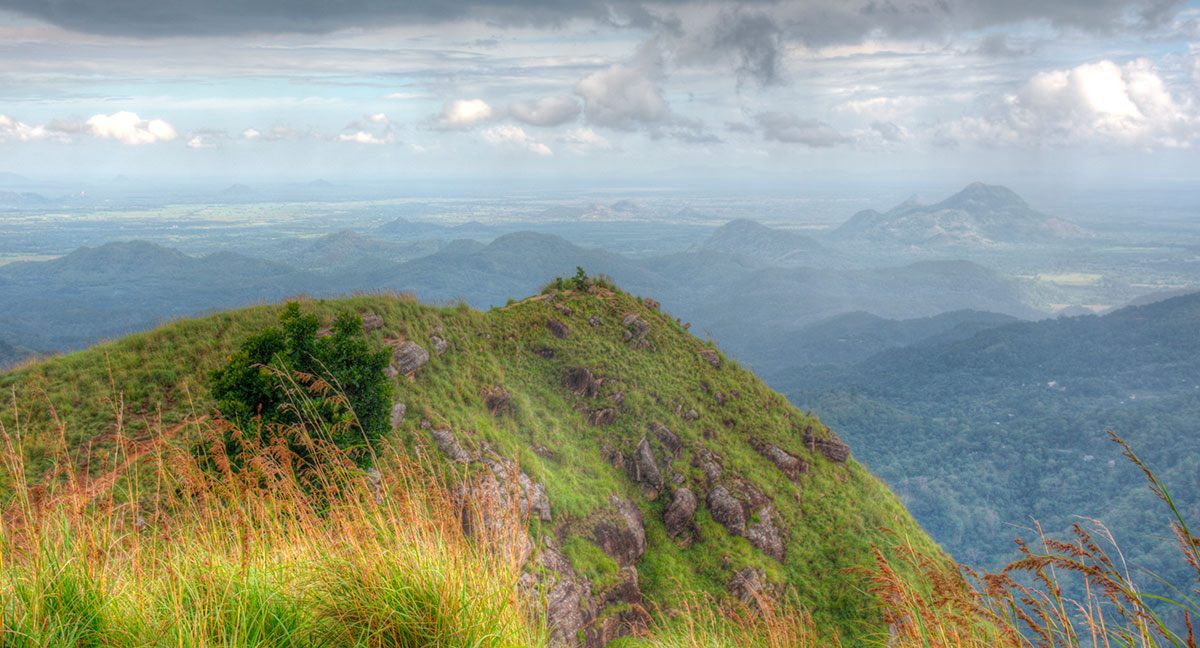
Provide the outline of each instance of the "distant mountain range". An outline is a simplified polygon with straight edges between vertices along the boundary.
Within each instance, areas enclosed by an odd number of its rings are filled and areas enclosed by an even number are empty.
[[[163,319],[296,294],[325,295],[374,290],[413,292],[425,300],[444,301],[461,298],[478,307],[503,304],[510,296],[533,293],[556,275],[571,276],[578,265],[593,273],[606,273],[634,293],[658,295],[670,312],[695,324],[741,354],[753,340],[775,340],[784,350],[742,355],[747,362],[788,359],[786,333],[831,316],[860,309],[887,318],[925,317],[965,308],[1035,318],[1040,313],[1027,304],[1020,284],[967,261],[928,261],[892,268],[847,270],[773,267],[753,255],[724,253],[708,249],[640,259],[575,245],[558,236],[528,232],[506,234],[485,245],[468,239],[443,244],[404,237],[407,243],[379,241],[347,231],[297,244],[285,256],[286,264],[226,252],[197,259],[173,249],[144,242],[113,243],[97,248],[84,248],[54,261],[14,263],[0,267],[0,303],[13,306],[0,313],[0,326],[9,342],[32,348],[63,351],[153,325]],[[442,245],[433,254],[400,260],[421,245]],[[737,246],[716,236],[709,244],[734,250]],[[733,229],[758,230],[754,225],[737,224]]]
[[[949,247],[984,247],[1005,244],[1033,244],[1056,243],[1090,237],[1091,233],[1079,226],[1035,211],[1019,196],[1008,188],[976,182],[941,202],[926,206],[914,200],[906,201],[884,213],[869,209],[859,212],[831,233],[830,238],[837,241],[892,246]]]
[[[717,228],[707,240],[698,245],[695,249],[737,254],[777,265],[809,265],[820,266],[833,252],[823,246],[813,238],[793,231],[767,227],[753,220],[737,219]]]

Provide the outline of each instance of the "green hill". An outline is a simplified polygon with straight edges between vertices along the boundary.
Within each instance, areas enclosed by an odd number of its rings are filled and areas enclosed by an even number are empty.
[[[394,441],[442,462],[448,472],[478,486],[459,491],[486,509],[486,494],[510,493],[528,516],[528,541],[517,542],[530,574],[554,574],[547,595],[549,619],[565,644],[598,646],[647,624],[650,614],[666,620],[696,592],[752,599],[753,592],[792,589],[826,636],[836,632],[849,646],[882,629],[882,618],[868,596],[862,576],[843,570],[871,562],[871,544],[894,544],[880,528],[889,526],[930,556],[942,555],[890,492],[852,457],[836,435],[683,327],[651,301],[593,286],[588,292],[554,291],[491,311],[421,305],[411,298],[379,295],[301,303],[327,323],[342,309],[381,316],[371,339],[397,349],[394,366],[412,373],[395,376]],[[64,477],[49,472],[62,437],[76,460],[77,478],[87,480],[118,460],[113,432],[120,418],[124,436],[137,440],[211,409],[203,378],[248,336],[275,322],[281,306],[264,305],[181,321],[0,376],[0,388],[13,393],[23,429],[47,431],[24,439],[30,470],[44,480]],[[9,431],[15,428],[11,407],[1,419]],[[188,442],[186,427],[172,443]]]

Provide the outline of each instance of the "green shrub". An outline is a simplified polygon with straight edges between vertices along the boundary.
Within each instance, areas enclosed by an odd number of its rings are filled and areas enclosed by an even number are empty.
[[[393,390],[384,373],[391,357],[387,350],[375,351],[363,334],[361,316],[346,311],[338,314],[330,335],[318,338],[319,320],[313,313],[302,313],[297,303],[288,303],[279,319],[281,327],[270,327],[244,341],[239,351],[228,358],[226,365],[210,374],[212,395],[222,416],[241,430],[237,439],[226,435],[226,453],[234,462],[240,453],[238,443],[260,446],[282,439],[302,465],[311,460],[312,444],[297,435],[304,431],[343,450],[360,466],[365,467],[372,461],[371,444],[389,431],[388,414]],[[315,422],[318,429],[309,429]]]

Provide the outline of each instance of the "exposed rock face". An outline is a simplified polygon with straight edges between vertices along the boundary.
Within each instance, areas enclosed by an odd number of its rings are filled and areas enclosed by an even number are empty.
[[[603,618],[599,620],[593,631],[588,633],[585,644],[588,648],[605,646],[618,638],[638,634],[644,631],[652,621],[645,609],[643,596],[640,590],[637,568],[629,567],[620,570],[621,580],[616,586],[599,595],[600,605],[604,610],[600,613]],[[607,608],[619,604],[619,612],[606,614]]]
[[[564,339],[569,335],[569,330],[566,324],[555,318],[549,318],[546,323],[547,328],[551,334],[560,339]]]
[[[442,453],[455,462],[466,464],[472,462],[472,456],[458,442],[453,432],[448,429],[432,430],[431,436]]]
[[[399,428],[403,421],[406,411],[406,404],[398,402],[391,407],[389,419],[391,426],[394,429]]]
[[[714,368],[720,368],[720,355],[715,351],[706,349],[699,352],[699,355],[705,360]]]
[[[669,537],[675,538],[688,531],[698,506],[698,500],[692,491],[685,487],[675,489],[670,503],[664,513],[664,523]]]
[[[429,353],[417,343],[410,341],[404,341],[393,353],[392,364],[400,374],[408,375],[413,373],[422,367],[429,361],[430,357]]]
[[[819,452],[828,460],[834,463],[843,463],[850,457],[850,449],[848,445],[835,438],[824,439],[815,437],[812,433],[807,433],[802,436],[802,441],[803,445],[813,451]]]
[[[653,299],[649,298],[644,298],[643,302],[646,307],[652,310],[658,311],[660,308],[660,303]]]
[[[644,520],[639,508],[632,502],[613,496],[609,500],[614,510],[597,522],[593,528],[593,542],[621,566],[626,567],[634,565],[645,552],[647,546],[644,528]]]
[[[570,370],[562,377],[562,385],[574,393],[590,398],[596,396],[599,392],[601,381],[594,376],[591,371],[584,367],[577,367]]]
[[[593,411],[589,414],[588,419],[589,423],[595,426],[601,427],[609,425],[615,420],[616,410],[612,408],[605,408]]]
[[[601,321],[598,315],[593,314],[589,317],[588,321],[590,326],[594,328],[599,327],[601,323]]]
[[[714,520],[726,528],[729,533],[735,535],[741,535],[745,534],[746,517],[742,502],[737,499],[723,486],[717,484],[707,495],[706,502],[708,509]]]
[[[801,475],[808,474],[809,468],[808,463],[775,445],[752,439],[751,446],[762,455],[770,461],[793,482],[799,482]]]
[[[490,413],[495,416],[505,410],[510,406],[512,399],[512,394],[506,389],[502,387],[494,387],[487,390],[484,394],[485,405]]]
[[[631,313],[624,316],[622,323],[627,329],[624,334],[623,340],[628,343],[634,348],[648,348],[651,344],[646,338],[651,329],[650,324],[642,319],[636,314]]]
[[[379,314],[367,312],[362,314],[362,326],[363,330],[368,332],[374,330],[382,328],[384,324],[384,318]]]
[[[778,561],[783,562],[785,547],[782,535],[778,527],[773,522],[773,509],[769,506],[759,509],[756,514],[759,519],[746,530],[745,536],[750,543],[764,553]]]
[[[440,355],[447,351],[449,347],[448,343],[445,339],[438,335],[435,334],[430,336],[430,340],[437,354]]]
[[[532,613],[535,618],[545,617],[551,631],[551,645],[557,647],[573,647],[581,645],[579,638],[584,635],[596,616],[596,609],[591,597],[591,585],[586,579],[578,575],[566,557],[552,548],[546,547],[539,552],[537,563],[541,568],[523,574],[519,585],[526,594],[525,598],[533,603]],[[545,608],[541,610],[541,600],[543,592],[545,596]]]
[[[682,414],[681,418],[686,421],[693,421],[699,419],[699,413],[694,409],[689,409]]]
[[[552,518],[550,504],[545,487],[520,470],[516,463],[509,459],[500,456],[485,445],[485,451],[481,460],[492,472],[496,476],[511,488],[515,483],[516,508],[524,520],[535,515],[543,522],[550,522]]]
[[[682,443],[677,435],[665,426],[656,423],[649,426],[654,433],[659,442],[663,447],[667,454],[669,462],[677,459],[682,448]]]
[[[752,567],[746,566],[727,584],[727,590],[740,602],[744,605],[754,607],[768,585],[765,573]]]
[[[653,452],[646,438],[642,437],[637,446],[636,453],[632,466],[633,470],[630,476],[634,481],[642,485],[644,489],[652,489],[654,497],[648,495],[648,499],[654,499],[663,486],[663,476]]]
[[[716,482],[721,478],[723,471],[720,457],[714,453],[703,447],[698,447],[692,461],[693,465],[701,469],[705,476],[708,486]]]

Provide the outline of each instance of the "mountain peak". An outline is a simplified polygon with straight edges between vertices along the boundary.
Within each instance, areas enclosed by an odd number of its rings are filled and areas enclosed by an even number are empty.
[[[972,183],[954,195],[935,206],[946,209],[977,209],[981,208],[992,209],[1016,208],[1025,209],[1030,209],[1028,203],[1015,192],[1008,188],[1000,185],[990,185],[977,181]]]

